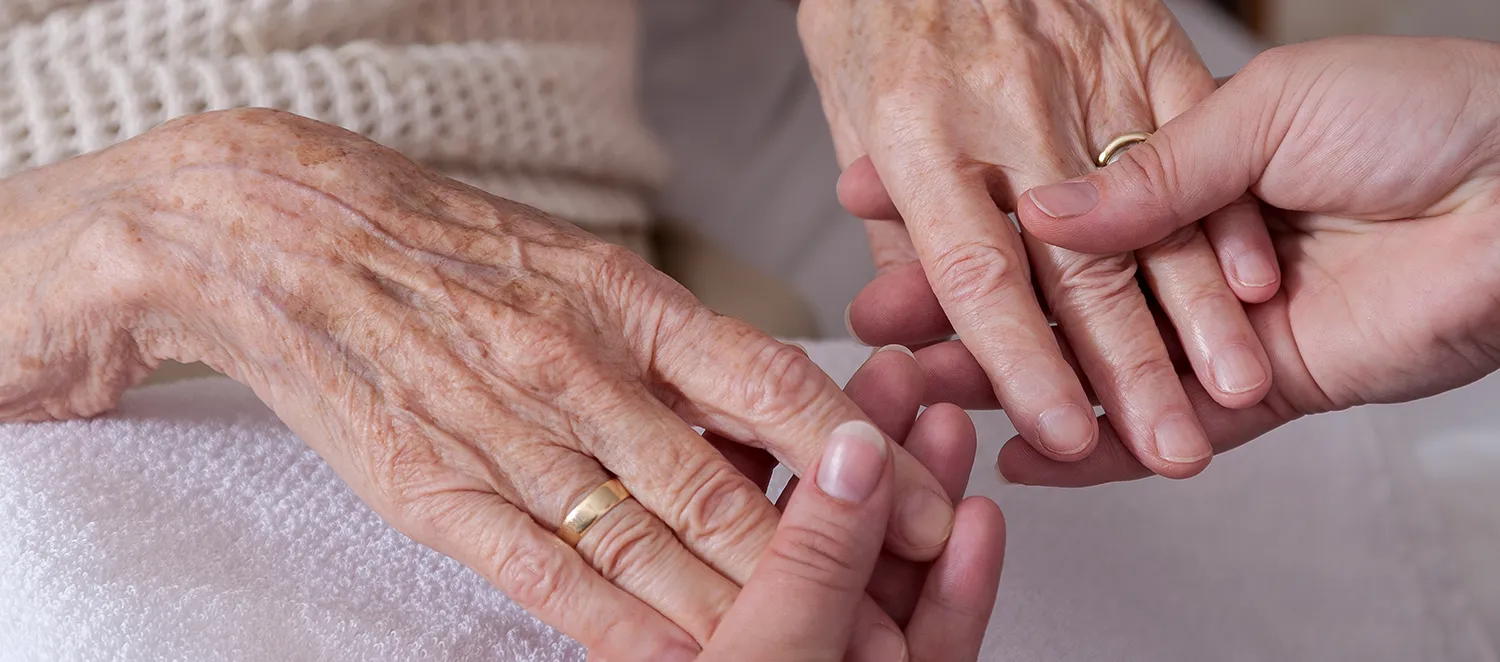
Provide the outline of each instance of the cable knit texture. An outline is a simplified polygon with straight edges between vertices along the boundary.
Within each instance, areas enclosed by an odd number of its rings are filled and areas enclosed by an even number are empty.
[[[272,107],[340,125],[394,148],[452,177],[598,230],[639,227],[648,220],[643,193],[664,178],[665,158],[637,112],[635,94],[636,4],[634,0],[0,0],[0,176],[112,145],[179,115],[240,106]]]

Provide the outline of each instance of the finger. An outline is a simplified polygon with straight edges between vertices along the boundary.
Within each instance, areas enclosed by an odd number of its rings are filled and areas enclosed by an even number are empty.
[[[1162,241],[1138,252],[1148,285],[1175,328],[1195,372],[1220,405],[1232,408],[1244,408],[1259,402],[1271,388],[1271,369],[1269,361],[1240,301],[1227,284],[1206,237],[1194,226],[1188,226]]]
[[[854,421],[836,427],[815,467],[816,483],[799,489],[758,566],[705,655],[720,659],[842,659],[854,633],[856,607],[864,600],[864,590],[880,550],[893,502],[891,448],[889,441],[868,422]]]
[[[1205,233],[1217,256],[1221,269],[1238,298],[1245,303],[1262,303],[1271,299],[1279,289],[1281,277],[1279,264],[1269,232],[1261,212],[1259,200],[1247,193],[1230,205],[1209,215],[1203,224]]]
[[[871,422],[897,444],[903,444],[911,431],[922,403],[924,384],[920,367],[911,351],[899,345],[888,345],[876,351],[850,379],[844,389],[849,398],[869,415]]]
[[[1273,297],[1279,284],[1279,268],[1269,232],[1261,216],[1258,200],[1246,194],[1233,204],[1209,214],[1203,224],[1208,240],[1219,260],[1220,269],[1238,298],[1246,303],[1261,303]],[[1215,93],[1223,82],[1214,80],[1194,48],[1186,46],[1163,51],[1164,55],[1153,60],[1152,90],[1151,99],[1158,126],[1164,126]]]
[[[901,223],[877,220],[866,220],[864,223],[873,261],[878,275],[907,264],[917,262],[918,256],[906,228]]]
[[[702,436],[713,447],[738,471],[764,492],[768,488],[777,463],[774,457],[763,450],[735,442],[713,432],[707,432]]]
[[[890,345],[875,351],[848,381],[844,390],[848,397],[868,415],[871,421],[896,444],[901,445],[912,428],[913,422],[922,403],[923,388],[922,373],[911,351],[898,345]],[[793,476],[777,501],[778,508],[784,509],[797,487],[799,480]]]
[[[915,353],[924,375],[926,400],[925,404],[952,403],[964,409],[987,410],[1000,408],[1000,404],[989,384],[983,369],[961,341],[949,341],[924,347]],[[1077,358],[1060,330],[1053,329],[1065,359],[1076,374],[1083,374]],[[1099,403],[1090,383],[1085,380],[1083,385],[1091,406]]]
[[[1003,479],[1020,484],[1062,487],[1082,487],[1143,478],[1152,474],[1125,445],[1113,428],[1101,421],[1103,430],[1098,451],[1085,461],[1076,463],[1059,463],[1036,453],[1019,437],[1012,439],[1003,446],[997,460],[997,468]],[[1274,390],[1263,402],[1246,409],[1234,410],[1219,406],[1193,376],[1183,376],[1183,387],[1190,394],[1196,412],[1212,442],[1215,453],[1227,452],[1300,416],[1283,401]]]
[[[1028,238],[1045,298],[1117,431],[1150,469],[1167,476],[1184,477],[1201,471],[1212,453],[1182,388],[1140,287],[1136,284],[1137,257],[1131,253],[1081,254]],[[1150,131],[1158,124],[1157,114],[1134,60],[1123,58],[1104,64],[1103,81],[1093,95],[1079,100],[1084,109],[1086,145],[1099,150],[1127,132]],[[1069,172],[1064,166],[1053,170],[1040,169],[1016,183],[1022,186],[1065,179],[1096,167],[1080,158]],[[1158,259],[1183,260],[1197,252],[1211,260],[1213,256],[1205,242],[1189,242],[1158,252]],[[1210,264],[1210,275],[1223,283],[1218,264]],[[1196,75],[1208,76],[1199,63]]]
[[[977,660],[996,601],[1003,562],[1005,543],[1005,522],[999,507],[984,497],[973,497],[959,503],[955,534],[944,554],[931,568],[906,632],[912,660]]]
[[[837,184],[837,196],[842,206],[852,215],[858,218],[869,220],[900,221],[901,216],[886,190],[869,156],[863,156],[855,161],[842,172]]]
[[[961,501],[972,471],[977,447],[976,431],[970,418],[962,409],[950,404],[939,404],[925,410],[917,420],[906,443],[907,450],[933,472],[954,502]],[[879,559],[867,592],[881,608],[896,624],[904,626],[911,617],[929,570],[929,564],[906,561],[886,555]]]
[[[1179,478],[1195,475],[1205,467],[1212,452],[1182,388],[1164,342],[1134,276],[1136,268],[1134,256],[1130,253],[1098,256],[1054,250],[1049,260],[1038,260],[1038,270],[1057,319],[1116,431],[1149,468],[1163,475]]]
[[[707,641],[738,594],[738,585],[685,547],[675,532],[637,499],[652,492],[622,472],[620,478],[635,498],[627,498],[594,522],[576,543],[577,554],[602,577],[656,610],[699,642]],[[547,466],[546,476],[531,477],[520,490],[534,518],[555,531],[566,515],[611,476],[593,459],[561,448],[554,458],[536,458],[536,466]],[[714,456],[752,497],[760,493],[708,447],[705,452]],[[578,436],[586,448],[597,443],[591,430],[581,429]],[[641,447],[616,436],[611,445]],[[769,507],[763,496],[759,502]]]
[[[618,661],[691,660],[698,647],[687,633],[652,608],[600,576],[581,557],[550,532],[542,530],[531,517],[493,494],[468,491],[431,495],[414,509],[424,515],[413,518],[421,523],[413,538],[473,569],[530,614],[576,640],[591,651]]]
[[[1017,209],[1020,220],[1029,232],[1048,243],[1091,254],[1135,249],[1160,241],[1176,229],[1188,225],[1240,199],[1256,183],[1286,132],[1285,122],[1276,118],[1276,95],[1246,72],[1226,84],[1224,88],[1156,132],[1151,139],[1132,148],[1115,164],[1087,176],[1038,188],[1024,195]]]
[[[1013,226],[992,199],[990,186],[979,169],[953,166],[957,160],[934,153],[931,149],[907,144],[900,152],[876,156],[877,167],[889,168],[896,176],[882,172],[887,187],[903,214],[936,296],[952,325],[984,367],[992,386],[1021,433],[1058,459],[1084,456],[1094,444],[1097,428],[1087,409],[1087,398],[1076,376],[1068,368],[1034,293],[1025,249]]]
[[[758,557],[773,534],[778,513],[760,488],[669,409],[637,385],[600,386],[574,409],[586,413],[578,433],[585,450],[621,479],[637,501],[679,541],[705,564],[738,586],[748,579]],[[683,578],[667,587],[694,587]],[[715,619],[724,612],[706,612],[703,617]],[[800,357],[802,352],[776,343]]]
[[[837,425],[854,420],[870,420],[809,357],[768,337],[744,322],[704,312],[680,328],[656,332],[655,371],[674,393],[664,393],[679,414],[698,425],[737,440],[760,443],[796,474],[804,477],[822,450],[813,440],[826,440]],[[952,509],[933,476],[899,447],[894,453],[898,507],[886,540],[891,552],[913,560],[929,560],[939,554],[951,530]]]
[[[878,346],[892,344],[914,346],[952,337],[954,331],[919,262],[911,262],[880,273],[856,295],[848,310],[848,320],[850,333],[863,343]]]

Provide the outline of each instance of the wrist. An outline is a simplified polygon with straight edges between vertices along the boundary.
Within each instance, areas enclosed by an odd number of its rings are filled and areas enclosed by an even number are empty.
[[[156,364],[141,355],[136,340],[137,321],[150,298],[154,269],[144,246],[128,234],[131,217],[108,212],[109,203],[98,200],[99,190],[77,185],[87,180],[76,163],[69,162],[25,173],[0,182],[0,203],[10,212],[0,223],[0,277],[10,284],[0,294],[0,420],[44,420],[90,416],[111,408],[121,391],[145,377]]]

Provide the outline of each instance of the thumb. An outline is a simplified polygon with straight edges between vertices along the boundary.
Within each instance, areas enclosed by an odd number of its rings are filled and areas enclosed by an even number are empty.
[[[706,647],[703,659],[724,660],[764,659],[842,660],[861,615],[857,613],[880,551],[894,493],[889,443],[873,425],[862,421],[845,423],[833,431],[812,481],[803,482],[795,492],[773,538],[736,601]],[[872,650],[901,653],[905,643],[894,628],[887,627],[886,641],[855,641],[856,646],[873,646]]]
[[[1281,95],[1275,94],[1266,75],[1247,69],[1202,103],[1161,128],[1150,139],[1131,148],[1113,164],[1085,177],[1033,188],[1018,201],[1017,216],[1027,231],[1048,244],[1097,255],[1144,248],[1236,201],[1258,181],[1280,142],[1275,120]]]

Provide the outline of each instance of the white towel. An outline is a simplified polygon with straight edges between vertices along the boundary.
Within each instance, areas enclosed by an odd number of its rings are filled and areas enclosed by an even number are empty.
[[[119,413],[93,421],[0,426],[0,660],[582,660],[578,646],[530,618],[470,571],[392,532],[248,392],[228,380],[199,380],[129,393]],[[1494,638],[1485,632],[1472,588],[1494,578],[1462,575],[1449,555],[1455,548],[1435,504],[1396,445],[1379,441],[1420,409],[1370,410],[1305,422],[1219,460],[1204,477],[1181,483],[1156,480],[1078,491],[999,486],[991,472],[994,451],[1013,430],[1000,413],[977,415],[983,446],[971,491],[995,497],[1009,516],[1011,546],[985,658],[999,660],[1232,660],[1495,661]],[[869,351],[847,345],[811,345],[812,354],[839,379],[845,378]],[[1492,403],[1500,382],[1475,386]],[[1449,411],[1445,421],[1474,432]]]

